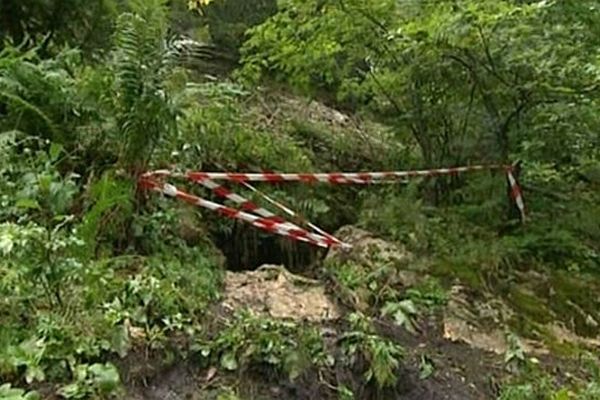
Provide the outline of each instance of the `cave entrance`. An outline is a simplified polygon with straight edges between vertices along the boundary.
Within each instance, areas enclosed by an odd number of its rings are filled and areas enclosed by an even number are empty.
[[[231,232],[215,234],[215,243],[224,255],[226,259],[226,268],[231,271],[241,271],[254,270],[265,264],[276,265],[282,265],[291,272],[305,274],[317,266],[327,253],[327,249],[320,248],[306,243],[291,240],[277,236],[265,234],[251,227],[237,223]]]

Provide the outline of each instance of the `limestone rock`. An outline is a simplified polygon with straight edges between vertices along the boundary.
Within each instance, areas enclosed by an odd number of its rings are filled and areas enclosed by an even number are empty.
[[[255,271],[248,271],[236,273],[227,271],[225,278],[225,289],[223,297],[223,306],[229,310],[248,309],[257,314],[277,318],[317,322],[321,321],[338,319],[340,315],[338,308],[326,294],[324,286],[320,282],[311,280],[291,273],[281,266],[264,265]]]

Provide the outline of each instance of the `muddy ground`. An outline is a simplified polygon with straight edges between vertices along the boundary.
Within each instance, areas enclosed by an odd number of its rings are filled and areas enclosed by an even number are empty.
[[[506,358],[517,340],[521,359],[530,361],[561,385],[579,377],[585,380],[585,371],[574,350],[599,350],[598,337],[581,337],[574,328],[554,320],[536,320],[519,307],[511,293],[534,292],[525,286],[514,285],[508,296],[474,290],[459,284],[449,284],[446,305],[421,314],[412,333],[388,320],[375,317],[376,333],[401,345],[406,353],[397,372],[398,382],[395,387],[382,391],[372,384],[367,384],[360,360],[352,368],[337,361],[329,372],[309,370],[292,382],[268,368],[255,365],[253,369],[226,373],[212,366],[203,369],[195,359],[164,361],[165,357],[160,355],[137,354],[121,362],[129,398],[136,400],[234,400],[238,399],[277,400],[342,399],[330,382],[343,382],[352,388],[355,399],[366,400],[473,400],[496,399],[503,384],[516,373]],[[221,302],[215,306],[210,324],[230,318],[238,310],[249,310],[252,314],[319,327],[333,344],[347,329],[344,315],[365,307],[359,293],[350,298],[344,298],[335,282],[319,273],[296,275],[281,266],[266,265],[252,271],[227,272]],[[428,276],[402,246],[377,239],[369,233],[353,227],[345,227],[336,234],[355,247],[351,253],[329,252],[328,261],[354,262],[357,268],[375,268],[384,262],[399,266],[389,282],[402,291]],[[550,313],[543,296],[528,295],[526,305],[538,312]],[[515,332],[514,320],[523,321],[524,316],[531,331]],[[530,286],[531,278],[523,281]]]
[[[447,309],[422,318],[419,322],[417,334],[410,333],[388,321],[380,320],[376,322],[379,334],[400,344],[408,351],[398,374],[398,385],[391,390],[381,391],[371,385],[367,385],[360,365],[354,370],[334,368],[335,379],[352,382],[356,399],[472,400],[497,399],[501,383],[509,376],[503,353],[503,344],[498,345],[493,336],[487,337],[465,322],[461,328],[469,330],[469,335],[462,331],[450,332],[457,323],[456,315],[452,320],[455,325],[448,326],[449,314]],[[138,360],[132,359],[126,361],[129,365],[124,368],[127,381],[128,397],[135,400],[195,400],[203,399],[228,400],[226,388],[235,388],[240,399],[274,400],[295,399],[302,400],[339,399],[338,393],[327,385],[327,377],[320,376],[314,371],[309,371],[292,383],[286,377],[278,376],[270,369],[225,373],[214,368],[199,368],[193,360],[178,360],[165,367],[150,367],[143,373],[143,364],[156,365],[157,361],[139,356]],[[244,305],[259,314],[320,324],[323,330],[334,337],[344,331],[344,324],[339,318],[345,311],[343,305],[337,305],[327,297],[320,286],[309,287],[311,280],[294,276],[280,268],[270,266],[262,270],[228,274],[228,285],[222,302],[218,307],[221,317]],[[559,379],[563,379],[574,371],[561,360],[540,352],[538,356],[541,363]],[[430,376],[423,376],[424,369],[431,365]],[[468,342],[478,335],[480,336],[474,344]],[[285,301],[277,302],[279,296],[285,297]]]
[[[420,399],[424,400],[433,399],[445,400],[492,399],[496,397],[497,383],[504,374],[502,359],[496,355],[475,349],[461,343],[454,343],[437,336],[441,331],[435,331],[433,327],[421,336],[415,337],[391,327],[382,326],[382,332],[395,336],[396,340],[409,350],[403,365],[398,372],[398,384],[393,390],[379,391],[370,385],[366,385],[364,377],[361,373],[347,370],[336,370],[335,374],[343,374],[346,381],[349,377],[359,390],[354,392],[357,399]],[[321,383],[316,375],[309,372],[291,384],[283,377],[269,376],[268,371],[246,371],[241,375],[222,374],[211,369],[201,369],[194,367],[193,362],[183,360],[163,370],[157,372],[146,381],[130,381],[128,388],[131,399],[138,400],[159,400],[216,399],[224,393],[224,388],[237,387],[241,399],[281,400],[294,399],[303,400],[326,399],[338,399],[337,393]],[[433,366],[433,374],[426,378],[420,377],[424,356]]]

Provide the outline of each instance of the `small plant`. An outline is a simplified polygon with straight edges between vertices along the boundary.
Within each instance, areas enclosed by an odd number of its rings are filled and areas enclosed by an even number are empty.
[[[344,385],[339,385],[341,386],[337,387],[338,397],[339,400],[354,400],[355,398],[353,391],[346,386]]]
[[[405,299],[397,302],[387,302],[383,307],[381,312],[382,316],[392,316],[396,325],[406,328],[410,333],[416,333],[416,318],[418,315],[418,311],[413,301],[409,299]]]
[[[537,398],[533,385],[529,384],[525,384],[523,385],[518,385],[505,387],[502,391],[500,396],[499,396],[498,400],[536,400]]]
[[[422,355],[420,359],[419,370],[419,378],[423,380],[429,378],[434,373],[435,369],[434,365],[430,358],[424,355]]]
[[[353,365],[358,356],[365,359],[369,366],[365,374],[365,378],[369,381],[374,380],[380,388],[394,386],[397,380],[396,372],[400,365],[400,361],[404,354],[402,347],[395,343],[380,336],[375,333],[370,320],[360,313],[353,313],[348,318],[351,330],[343,335],[341,342],[342,349],[345,355]]]
[[[22,389],[17,388],[13,388],[10,384],[4,384],[0,386],[0,400],[41,400],[41,397],[35,392],[28,392]]]
[[[25,379],[28,384],[35,382],[40,382],[45,380],[45,374],[42,366],[42,362],[47,345],[43,339],[32,338],[22,342],[15,346],[7,346],[2,355],[2,361],[0,361],[0,372],[15,372],[21,369],[25,371]]]
[[[219,333],[217,337],[212,340],[203,340],[196,347],[204,359],[218,362],[221,368],[228,371],[232,371],[245,368],[252,364],[267,364],[280,371],[287,373],[292,380],[300,376],[309,366],[333,366],[334,358],[327,353],[319,331],[315,329],[301,327],[294,323],[273,320],[254,316],[248,313],[244,313],[237,316],[233,322]]]
[[[120,393],[120,378],[116,367],[111,364],[94,364],[90,365],[82,364],[75,367],[73,372],[74,376],[74,382],[63,387],[59,390],[59,394],[67,399],[86,399],[91,398],[104,399],[114,397]]]
[[[508,347],[506,352],[504,361],[508,368],[512,368],[513,369],[521,367],[526,361],[526,358],[523,346],[521,342],[517,336],[511,333],[510,332],[507,336]]]
[[[230,388],[223,388],[218,395],[216,400],[241,400],[236,391]]]
[[[583,389],[579,395],[581,400],[600,400],[600,382],[591,382]]]
[[[423,306],[429,309],[433,309],[444,306],[448,300],[448,295],[437,279],[430,278],[423,283],[407,290],[407,297],[413,301],[417,305]]]

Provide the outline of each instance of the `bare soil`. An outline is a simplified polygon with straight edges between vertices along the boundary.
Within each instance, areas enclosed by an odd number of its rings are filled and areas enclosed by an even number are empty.
[[[191,360],[182,360],[162,370],[153,370],[152,375],[143,379],[137,378],[128,382],[129,399],[138,400],[178,400],[215,399],[229,387],[237,387],[241,399],[287,400],[339,399],[338,394],[325,383],[330,377],[344,382],[355,391],[355,399],[440,400],[467,400],[492,399],[496,397],[494,383],[501,378],[504,372],[501,358],[494,354],[475,349],[465,344],[451,342],[440,336],[441,330],[436,321],[432,320],[423,326],[422,333],[416,336],[382,322],[380,326],[381,333],[401,343],[408,351],[403,365],[398,372],[398,383],[394,388],[382,391],[365,381],[363,365],[359,362],[352,369],[337,367],[331,372],[332,377],[318,376],[317,371],[309,371],[294,382],[265,369],[232,374],[223,374],[213,369],[196,368]],[[419,378],[422,358],[426,357],[434,366],[433,374],[425,379]]]
[[[365,381],[365,363],[359,360],[351,368],[339,362],[328,372],[309,370],[293,382],[266,366],[254,366],[252,370],[225,373],[213,367],[201,368],[193,359],[173,361],[164,366],[165,355],[152,356],[139,354],[128,357],[121,369],[125,374],[129,398],[135,400],[227,400],[237,398],[224,396],[230,388],[242,399],[273,400],[328,400],[341,399],[330,382],[342,382],[352,390],[357,400],[474,400],[497,399],[502,382],[510,375],[503,356],[507,350],[506,336],[501,332],[502,321],[510,316],[512,310],[492,299],[475,299],[461,286],[451,290],[449,304],[443,309],[421,318],[416,334],[410,333],[388,321],[378,319],[375,324],[379,334],[401,345],[407,352],[398,371],[398,384],[391,389],[381,390]],[[220,319],[228,317],[234,309],[245,308],[257,314],[321,326],[335,338],[347,330],[342,317],[349,309],[333,300],[323,282],[292,274],[279,266],[266,266],[255,271],[227,274],[222,302],[215,307]],[[577,362],[556,356],[536,343],[523,341],[527,356],[534,356],[539,359],[541,367],[548,371],[560,382],[579,372]],[[431,373],[423,376],[425,365],[432,365]]]

